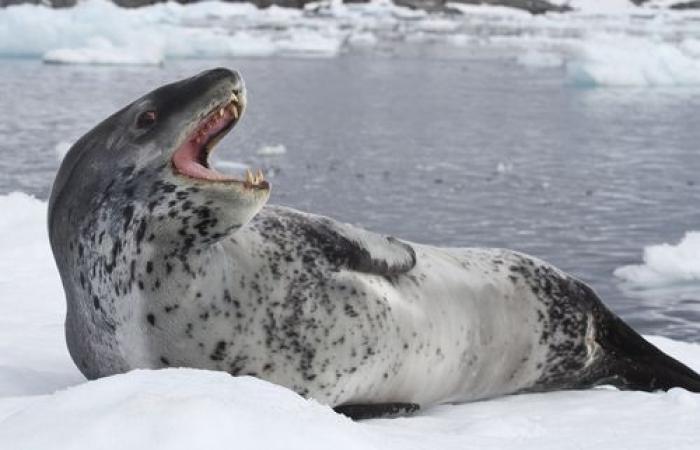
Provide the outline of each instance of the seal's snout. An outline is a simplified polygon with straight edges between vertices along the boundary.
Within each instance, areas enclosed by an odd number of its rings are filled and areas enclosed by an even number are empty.
[[[194,93],[199,100],[191,111],[194,122],[190,125],[183,141],[175,150],[172,156],[172,166],[176,173],[198,182],[235,184],[252,191],[269,190],[269,184],[259,169],[254,175],[249,169],[244,176],[239,178],[222,174],[211,167],[209,157],[215,146],[238,122],[246,107],[245,87],[242,78],[238,72],[223,68],[218,68],[201,73],[185,82],[184,89]]]
[[[203,79],[207,84],[225,83],[229,84],[234,94],[238,96],[244,95],[245,89],[243,79],[239,72],[237,71],[225,68],[216,68],[201,73],[199,77]]]

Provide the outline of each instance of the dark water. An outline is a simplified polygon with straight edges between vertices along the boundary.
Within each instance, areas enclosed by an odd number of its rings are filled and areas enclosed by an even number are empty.
[[[265,168],[273,184],[273,202],[331,216],[411,240],[450,246],[495,246],[513,248],[547,260],[591,283],[613,309],[642,331],[700,342],[700,288],[652,293],[642,297],[620,290],[611,272],[618,266],[639,262],[644,245],[678,241],[685,231],[700,229],[700,129],[697,112],[700,107],[700,88],[584,89],[569,85],[558,68],[532,72],[504,60],[344,55],[332,60],[293,60],[179,61],[160,68],[50,67],[28,60],[0,60],[0,194],[19,189],[46,199],[58,162],[55,145],[72,142],[104,117],[151,88],[220,64],[240,69],[248,84],[250,102],[247,116],[218,148],[217,157]],[[278,157],[258,157],[255,149],[270,144],[285,144],[288,152]]]

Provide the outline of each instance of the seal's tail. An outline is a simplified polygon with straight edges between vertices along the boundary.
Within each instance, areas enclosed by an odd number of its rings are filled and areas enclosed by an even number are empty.
[[[608,363],[606,368],[608,381],[612,384],[621,389],[642,390],[646,391],[665,390],[675,387],[680,387],[692,392],[700,392],[700,375],[677,360],[669,356],[647,341],[619,318],[607,310],[602,325],[598,331],[597,340],[608,357]]]

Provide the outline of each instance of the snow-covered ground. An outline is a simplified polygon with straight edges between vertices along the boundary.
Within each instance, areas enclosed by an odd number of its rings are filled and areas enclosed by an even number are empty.
[[[430,14],[396,6],[386,0],[374,0],[367,4],[343,4],[337,0],[329,0],[307,5],[305,10],[272,7],[261,10],[250,4],[207,1],[185,6],[172,2],[136,9],[122,9],[105,0],[82,0],[76,8],[52,9],[43,6],[23,5],[0,9],[0,57],[36,57],[52,63],[79,64],[160,64],[171,58],[297,57],[334,57],[351,49],[393,51],[404,45],[444,46],[465,58],[473,57],[476,49],[514,59],[517,63],[536,69],[559,69],[574,84],[623,86],[700,85],[700,11],[669,11],[670,0],[655,0],[637,8],[628,0],[557,0],[576,8],[572,13],[533,16],[526,12],[509,8],[453,4],[448,5],[463,14]]]
[[[622,449],[697,449],[700,445],[700,396],[677,388],[667,393],[621,392],[611,389],[520,395],[461,405],[445,405],[429,409],[411,418],[376,420],[354,423],[312,400],[306,400],[283,388],[248,377],[234,378],[222,373],[181,369],[139,371],[86,383],[69,358],[63,336],[64,298],[49,247],[46,230],[46,203],[18,192],[0,197],[0,391],[0,450],[105,449],[303,449],[483,449]],[[651,336],[653,343],[700,371],[700,346]],[[680,246],[696,246],[695,237]]]

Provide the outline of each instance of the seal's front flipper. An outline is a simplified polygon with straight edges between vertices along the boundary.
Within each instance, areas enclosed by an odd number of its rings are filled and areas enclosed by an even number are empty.
[[[321,255],[308,253],[310,259],[323,255],[334,266],[364,273],[389,277],[407,273],[415,267],[417,261],[416,252],[410,244],[390,236],[370,232],[346,223],[338,222],[322,216],[295,211],[281,207],[268,207],[266,211],[275,213],[265,215],[257,224],[261,229],[262,236],[267,236],[269,230],[276,229],[288,234],[289,240],[306,243],[309,249],[320,251]]]
[[[351,404],[341,405],[334,408],[336,412],[344,415],[354,420],[361,420],[375,418],[391,418],[409,415],[419,410],[420,406],[414,403],[384,403],[380,404]]]
[[[323,235],[326,243],[323,247],[327,257],[356,271],[386,276],[398,275],[410,271],[416,264],[416,254],[412,246],[393,237],[370,232],[346,223],[337,222],[318,216],[314,222],[315,230]]]

